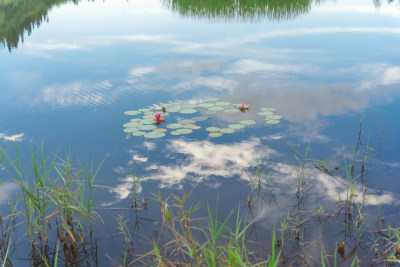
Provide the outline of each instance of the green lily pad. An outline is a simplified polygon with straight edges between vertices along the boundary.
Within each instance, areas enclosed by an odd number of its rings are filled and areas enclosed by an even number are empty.
[[[179,101],[165,103],[155,104],[151,107],[144,108],[136,110],[128,110],[123,113],[127,115],[133,116],[141,114],[142,118],[137,117],[124,124],[123,132],[131,133],[135,136],[143,135],[147,138],[162,138],[168,131],[173,135],[191,134],[196,129],[203,128],[195,124],[200,120],[196,119],[178,119],[175,116],[176,122],[156,127],[154,117],[158,113],[165,115],[168,113],[178,112],[184,114],[192,114],[198,112],[196,109],[198,107],[205,108],[211,111],[215,114],[215,111],[223,111],[227,113],[236,113],[240,112],[239,108],[241,104],[233,104],[227,101],[220,101],[216,98],[208,98],[199,104],[190,104]],[[209,134],[210,137],[219,137],[225,134],[230,134],[234,133],[239,129],[245,128],[245,126],[255,124],[256,120],[243,120],[238,123],[232,124],[226,128],[212,127],[207,128],[203,126]],[[275,124],[279,123],[282,116],[274,114],[275,108],[271,108],[263,107],[258,114],[265,117],[268,124]],[[211,118],[213,117],[205,117],[205,119]],[[171,128],[171,132],[167,130]],[[167,111],[162,113],[162,110]],[[187,116],[188,118],[194,116]]]
[[[137,127],[140,129],[138,130],[144,131],[156,129],[156,126],[154,125],[144,125]]]
[[[141,118],[146,119],[153,119],[155,115],[153,114],[147,114],[149,115],[145,115]]]
[[[218,137],[222,136],[222,133],[218,132],[213,132],[208,135],[211,137],[215,137],[213,138]]]
[[[275,120],[279,120],[283,117],[279,115],[269,115],[271,116],[267,116],[268,119]]]
[[[185,104],[181,106],[185,109],[192,109],[198,106],[194,104]]]
[[[208,98],[203,100],[205,101],[203,102],[215,102],[219,100],[216,98]]]
[[[221,132],[226,134],[230,134],[235,132],[235,129],[231,128],[225,128],[221,129]]]
[[[277,124],[281,122],[278,120],[267,120],[266,123],[271,124]]]
[[[138,132],[133,132],[132,135],[135,136],[140,136],[146,134],[146,132],[140,131],[136,131]]]
[[[154,132],[147,133],[143,136],[146,138],[160,138],[166,135],[164,134],[166,133],[156,132],[152,131]]]
[[[235,113],[239,112],[239,109],[225,109],[224,112],[229,113]]]
[[[257,123],[253,120],[245,120],[238,122],[241,124],[247,125],[251,125]]]
[[[129,128],[130,127],[135,127],[141,124],[137,123],[138,122],[129,122],[124,124],[123,123],[123,127]]]
[[[182,119],[178,121],[180,125],[181,124],[183,125],[186,124],[191,124],[195,123],[195,121],[191,119]]]
[[[195,124],[185,124],[184,123],[183,128],[192,129],[193,127],[197,127],[196,126]]]
[[[175,135],[181,135],[181,133],[177,131],[171,131],[170,134]]]
[[[208,110],[213,111],[219,111],[224,110],[224,107],[218,106],[213,106],[215,107],[208,108]]]
[[[245,125],[241,124],[232,124],[228,126],[229,128],[236,129],[241,129],[245,127]]]
[[[185,114],[191,114],[197,112],[197,110],[193,109],[183,109],[179,111],[180,113]]]
[[[261,108],[262,111],[273,112],[277,110],[274,108]]]
[[[167,128],[172,129],[176,129],[181,128],[184,126],[181,124],[177,123],[174,123],[166,125]]]
[[[163,104],[165,103],[163,103],[159,105],[161,106],[159,107],[166,107],[164,108],[170,107],[174,104],[168,103]]]
[[[269,116],[273,115],[273,112],[267,111],[261,111],[263,112],[259,112],[258,115],[265,116]]]
[[[217,132],[221,130],[219,127],[209,127],[205,129],[207,130],[205,131],[213,132]]]
[[[134,127],[130,128],[126,128],[122,131],[129,133],[131,133],[139,131],[139,129],[137,128],[132,128]]]
[[[214,104],[210,103],[202,103],[197,106],[200,107],[209,108],[214,106]]]
[[[189,134],[193,132],[191,129],[187,129],[183,128],[184,129],[179,129],[175,131],[178,132],[181,134]]]
[[[152,119],[142,119],[141,122],[141,124],[153,124],[154,122],[154,120]]]
[[[173,108],[168,108],[167,111],[173,113],[174,112],[178,112],[182,109],[179,107],[171,107]]]
[[[169,131],[168,130],[164,128],[157,128],[152,130],[155,132],[160,132],[161,133]]]
[[[216,102],[215,105],[218,106],[227,106],[231,104],[230,102]]]
[[[130,110],[132,111],[125,111],[124,114],[127,115],[137,115],[141,113],[140,111]]]
[[[193,122],[193,123],[201,121],[205,121],[208,120],[208,116],[196,116],[198,117],[194,117],[192,118]]]

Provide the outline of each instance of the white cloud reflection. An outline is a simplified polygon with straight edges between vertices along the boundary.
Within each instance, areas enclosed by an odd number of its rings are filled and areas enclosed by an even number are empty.
[[[237,84],[234,80],[222,77],[214,76],[210,76],[206,77],[199,77],[195,78],[191,81],[187,81],[181,82],[176,85],[172,87],[172,89],[181,91],[184,90],[192,90],[199,87],[206,87],[211,88],[218,91],[227,90],[231,90],[231,89],[236,87]]]
[[[269,205],[264,202],[256,203],[253,208],[253,214],[255,221],[265,226],[270,227],[280,223],[287,216],[289,211],[296,213],[297,201],[295,195],[297,190],[298,176],[296,166],[283,163],[278,163],[270,166],[275,185],[274,201]],[[306,189],[306,194],[307,210],[318,210],[321,206],[327,213],[329,209],[335,210],[339,201],[347,198],[347,190],[346,179],[336,179],[331,176],[313,168],[307,168],[305,171],[306,187],[311,189]],[[358,185],[356,189],[356,194],[353,200],[356,203],[368,206],[392,205],[399,206],[400,202],[398,194],[387,191],[378,192],[376,190]],[[367,188],[365,195],[361,192]],[[300,202],[299,207],[303,207]]]
[[[59,41],[47,40],[43,43],[28,42],[25,48],[28,53],[33,54],[37,51],[44,51],[87,50],[99,46],[108,46],[116,43],[127,42],[140,42],[169,45],[164,49],[179,53],[191,53],[196,54],[199,52],[213,55],[217,50],[219,55],[224,54],[223,51],[234,51],[236,56],[237,50],[248,44],[255,44],[259,43],[263,40],[280,37],[287,37],[310,36],[351,33],[356,34],[379,34],[400,35],[400,27],[315,27],[313,28],[303,28],[263,31],[252,33],[243,32],[238,34],[236,38],[226,38],[218,40],[208,40],[204,42],[200,42],[188,40],[182,40],[177,36],[173,35],[153,34],[146,34],[142,33],[122,35],[106,35],[83,37],[78,39],[74,39],[73,43],[63,42]],[[166,51],[162,50],[163,54]]]
[[[0,142],[1,140],[6,141],[15,142],[15,141],[19,142],[23,140],[24,133],[16,134],[12,135],[8,135],[3,133],[0,133]]]
[[[250,177],[243,171],[251,166],[266,166],[278,190],[276,196],[281,204],[287,203],[293,200],[297,189],[298,177],[298,166],[282,162],[277,162],[277,158],[281,156],[279,152],[263,144],[260,138],[252,137],[248,140],[232,144],[218,144],[207,140],[199,141],[188,141],[184,139],[172,140],[167,144],[165,153],[170,154],[171,163],[159,164],[151,163],[151,158],[148,159],[148,164],[144,169],[147,175],[141,176],[143,180],[149,180],[158,181],[161,188],[183,188],[183,184],[188,182],[193,185],[202,184],[210,184],[214,186],[220,186],[215,184],[217,176],[227,179],[238,179],[248,182]],[[317,201],[311,205],[318,205],[318,201],[325,198],[328,202],[337,203],[340,197],[345,198],[347,190],[346,180],[341,178],[335,178],[312,167],[305,169],[305,176],[312,189],[307,194],[313,199]],[[395,194],[390,192],[383,192],[378,194],[373,190],[368,190],[366,195],[358,194],[355,198],[355,202],[363,203],[365,198],[365,205],[374,205],[383,204],[398,205],[400,202]],[[119,200],[126,198],[132,192],[133,186],[132,178],[128,175],[112,192],[116,193]],[[177,160],[177,158],[183,155],[184,159]],[[358,192],[362,191],[360,187]]]
[[[186,179],[194,178],[190,182],[199,183],[209,179],[212,176],[221,176],[225,177],[244,176],[243,170],[243,166],[250,166],[267,160],[274,155],[278,155],[278,152],[272,149],[266,148],[262,150],[256,149],[261,145],[260,138],[253,138],[249,140],[237,143],[233,146],[230,144],[216,144],[207,140],[201,141],[195,141],[173,140],[167,146],[168,152],[173,153],[185,154],[186,159],[182,164],[166,165],[161,166],[157,165],[150,165],[146,170],[156,170],[156,173],[151,175],[152,178],[161,182],[161,187],[166,187],[175,185],[179,185]]]
[[[138,67],[140,68],[135,68],[130,71],[129,74],[130,75],[136,77],[136,76],[140,77],[145,75],[147,74],[154,73],[156,69],[157,68],[151,67]]]
[[[389,87],[400,83],[400,67],[397,65],[393,65],[385,63],[375,62],[377,63],[371,63],[359,64],[352,66],[348,68],[339,68],[335,70],[335,74],[337,78],[345,80],[350,78],[353,80],[354,86],[353,91],[357,93],[362,94],[366,92],[359,93],[362,91],[377,91],[375,90],[388,91]],[[383,88],[384,85],[387,88]]]
[[[148,161],[148,158],[146,157],[141,157],[137,155],[134,155],[133,158],[134,161],[141,162],[143,163]]]
[[[347,194],[347,184],[345,179],[336,179],[331,176],[313,168],[307,168],[305,174],[306,179],[308,179],[312,185],[312,191],[308,192],[315,198],[326,198],[332,202],[336,202],[340,199],[345,199]],[[275,179],[278,184],[288,185],[285,188],[290,191],[289,193],[295,193],[297,189],[296,185],[297,183],[298,175],[296,166],[281,163],[277,163],[269,167],[274,170]],[[399,205],[400,203],[398,199],[396,199],[394,194],[390,192],[383,192],[382,194],[378,195],[375,190],[369,190],[369,193],[365,194],[366,205],[379,205],[377,204]],[[363,198],[361,184],[357,189],[358,193],[355,198],[354,201],[358,203],[363,203]]]
[[[395,66],[393,67],[389,67],[384,71],[382,79],[382,84],[385,85],[389,85],[393,84],[400,83],[400,68],[399,66]]]
[[[162,188],[171,187],[181,188],[183,182],[188,180],[193,183],[197,184],[207,182],[211,187],[216,188],[221,185],[212,181],[212,177],[219,176],[230,178],[237,176],[243,176],[242,179],[246,179],[242,168],[261,163],[278,154],[275,150],[267,148],[259,149],[261,142],[259,138],[253,138],[248,141],[237,143],[233,146],[229,144],[216,144],[207,140],[201,141],[186,141],[181,139],[170,141],[166,147],[168,154],[184,154],[186,159],[180,164],[175,161],[173,165],[162,165],[151,163],[151,159],[148,160],[149,164],[145,169],[149,176],[142,176],[142,180],[152,180],[159,181]],[[129,196],[133,189],[133,181],[131,176],[127,175],[116,188],[111,189],[110,191],[117,194],[117,199],[122,200]],[[143,158],[140,155],[135,157]],[[130,154],[135,151],[129,151]]]
[[[111,83],[107,80],[95,83],[93,82],[86,82],[80,81],[72,82],[65,84],[58,84],[50,86],[44,89],[43,94],[43,101],[51,105],[64,107],[71,106],[79,105],[86,106],[95,106],[101,104],[110,104],[117,95],[114,95],[108,92],[112,87]]]
[[[0,205],[2,205],[6,204],[8,200],[12,193],[16,191],[18,189],[18,185],[15,183],[5,182],[7,183],[4,183],[0,184]]]
[[[158,74],[181,75],[187,73],[198,75],[204,72],[218,72],[220,69],[222,64],[222,60],[181,60],[174,58],[170,58],[167,63],[161,64],[157,66],[147,67],[139,67],[133,68],[129,71],[129,75],[133,77],[140,77],[144,76],[148,74]]]
[[[348,1],[347,3],[341,3],[341,5],[332,5],[328,4],[316,6],[313,9],[314,12],[319,13],[349,13],[372,14],[399,17],[400,15],[400,9],[392,4],[392,5],[384,3],[383,0],[379,7],[374,6],[369,3],[366,5],[361,5],[361,3],[356,3]]]
[[[44,50],[49,51],[58,50],[62,51],[65,50],[74,50],[83,49],[82,45],[68,43],[56,42],[40,43],[26,42],[24,45],[25,47],[29,49],[40,50]]]
[[[245,60],[240,60],[234,63],[231,69],[227,71],[226,72],[226,73],[231,74],[245,74],[261,72],[267,73],[284,72],[298,72],[303,71],[306,69],[304,67],[289,65],[276,64],[266,63],[255,60],[247,59],[243,59]]]
[[[110,189],[110,192],[116,194],[116,196],[117,200],[112,202],[103,204],[103,206],[109,206],[119,201],[120,200],[127,199],[133,192],[134,184],[136,187],[136,193],[140,193],[142,191],[142,187],[140,183],[134,183],[133,177],[129,175],[121,179],[119,179],[120,184],[119,184],[114,188]]]
[[[234,39],[229,39],[221,41],[212,41],[200,43],[190,42],[176,42],[177,47],[173,49],[174,52],[181,53],[193,53],[226,55],[227,53],[237,55],[239,49],[245,47],[245,45],[261,43],[264,40],[281,37],[292,37],[325,35],[342,34],[350,33],[355,34],[383,34],[396,36],[400,35],[400,27],[315,27],[313,28],[306,28],[288,29],[280,30],[262,31],[254,33],[245,33]]]
[[[156,144],[152,142],[143,142],[144,149],[145,148],[148,150],[155,150],[156,148]]]

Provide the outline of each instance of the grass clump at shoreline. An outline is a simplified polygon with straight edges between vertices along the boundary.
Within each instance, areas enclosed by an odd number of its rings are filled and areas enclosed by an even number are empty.
[[[32,250],[30,257],[34,266],[39,263],[45,266],[55,266],[60,259],[66,264],[75,265],[84,264],[87,257],[81,254],[93,253],[90,250],[97,249],[92,241],[91,221],[101,221],[99,214],[93,210],[94,179],[97,173],[98,169],[94,172],[92,168],[84,168],[82,164],[77,168],[72,167],[70,153],[66,154],[65,158],[58,157],[58,150],[53,157],[45,157],[42,145],[38,151],[35,146],[31,152],[31,157],[26,163],[22,163],[19,153],[19,147],[15,145],[16,160],[11,159],[5,148],[1,148],[2,160],[2,165],[10,178],[19,187],[15,204],[10,198],[10,207],[14,207],[7,220],[12,223],[7,223],[6,227],[10,232],[16,219],[20,220],[19,224],[23,225]]]
[[[164,201],[159,193],[158,200],[161,204],[161,211],[163,224],[160,232],[164,235],[159,235],[157,239],[153,241],[154,249],[147,256],[150,265],[154,264],[158,266],[163,265],[167,266],[172,265],[197,266],[250,266],[254,264],[259,260],[246,246],[249,229],[252,223],[245,223],[240,214],[240,209],[237,210],[236,218],[234,218],[234,210],[221,222],[218,217],[218,209],[213,215],[209,206],[207,209],[208,215],[206,226],[196,222],[204,221],[206,219],[192,218],[194,214],[199,208],[199,204],[186,208],[188,198],[190,194],[183,194],[181,198],[173,194]],[[171,240],[162,246],[160,244],[160,239]],[[280,258],[273,254],[270,259],[277,262]],[[229,227],[228,224],[233,218],[234,224],[233,228]],[[258,264],[265,264],[265,262],[258,262]]]

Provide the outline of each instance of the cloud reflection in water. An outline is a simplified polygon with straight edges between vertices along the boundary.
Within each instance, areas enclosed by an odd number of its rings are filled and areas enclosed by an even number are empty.
[[[72,82],[65,84],[59,84],[50,86],[44,89],[43,96],[43,100],[47,103],[54,106],[60,106],[64,107],[73,106],[94,106],[104,104],[108,104],[112,103],[115,96],[110,96],[109,92],[112,87],[111,83],[107,80],[95,83],[79,81]]]
[[[217,178],[236,179],[249,182],[249,178],[244,170],[256,165],[265,166],[271,174],[277,189],[276,197],[281,206],[289,205],[289,202],[295,198],[298,178],[297,166],[282,162],[282,155],[277,151],[263,144],[261,138],[251,137],[250,139],[232,144],[222,144],[214,143],[208,140],[198,141],[192,141],[181,139],[169,141],[164,152],[170,156],[170,163],[152,163],[151,158],[144,162],[141,155],[133,155],[143,165],[146,173],[142,179],[157,181],[160,188],[167,188],[183,189],[183,183],[189,183],[195,186],[201,184],[215,184]],[[314,201],[311,206],[318,206],[321,200],[325,199],[330,202],[335,203],[339,200],[339,195],[343,199],[346,194],[347,187],[345,181],[336,179],[313,168],[308,168],[306,172],[306,178],[312,187],[308,194]],[[390,192],[377,193],[369,189],[370,194],[366,194],[367,205],[389,204],[396,205],[400,204],[396,196]],[[118,194],[117,198],[121,200],[126,198],[132,190],[133,184],[132,177],[128,176],[115,188],[110,191]],[[363,199],[360,194],[355,198],[356,202],[362,203]],[[183,154],[184,158],[178,162],[175,156]]]
[[[16,183],[6,182],[1,184],[0,185],[0,205],[2,205],[6,204],[9,198],[19,187]]]
[[[18,142],[19,142],[23,140],[24,133],[16,134],[12,135],[8,135],[3,133],[0,133],[0,141]]]

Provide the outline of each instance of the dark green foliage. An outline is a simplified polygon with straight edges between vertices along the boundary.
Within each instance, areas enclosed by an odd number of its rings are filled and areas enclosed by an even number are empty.
[[[217,18],[230,19],[247,19],[268,18],[272,20],[291,19],[301,14],[307,13],[310,10],[313,0],[283,0],[279,1],[275,0],[163,0],[165,4],[175,11],[182,15],[194,17]]]
[[[26,32],[30,35],[35,27],[39,27],[43,22],[48,21],[47,13],[54,7],[64,3],[71,2],[78,4],[79,0],[0,0],[0,46],[5,47],[6,45],[9,51],[18,47],[19,42],[24,40],[24,35]]]

